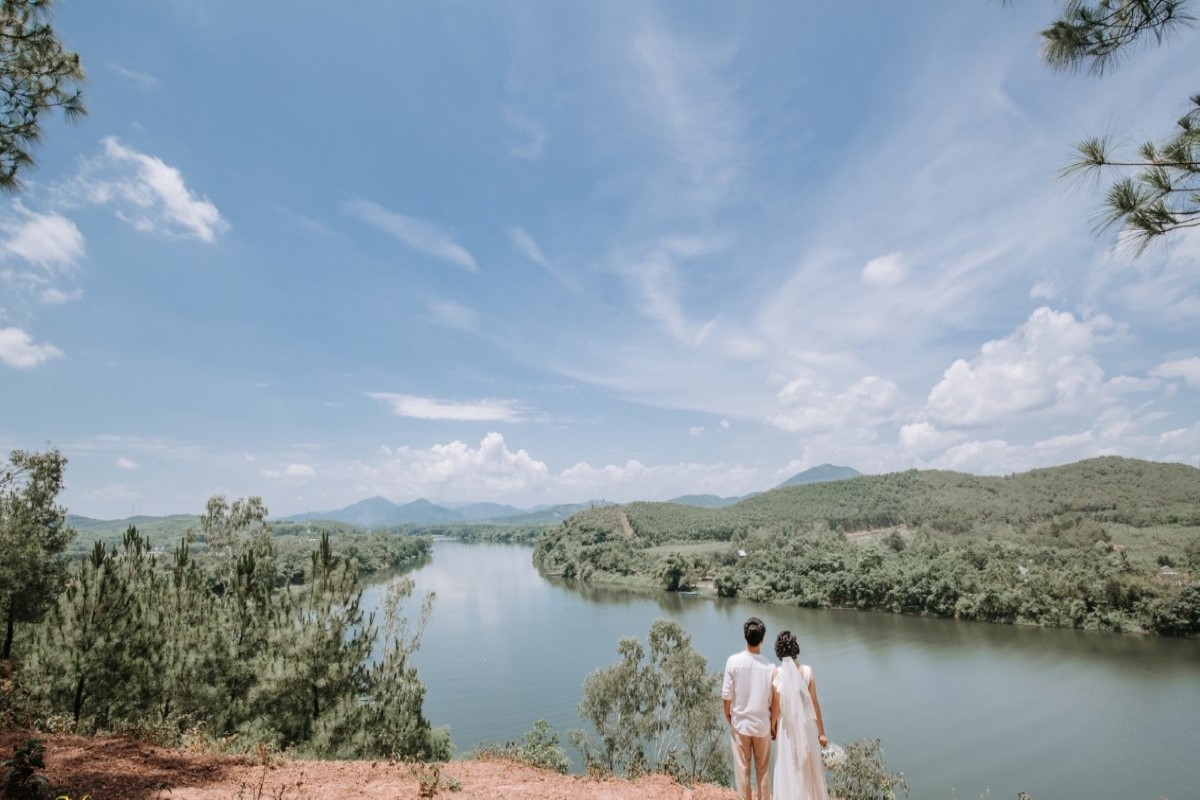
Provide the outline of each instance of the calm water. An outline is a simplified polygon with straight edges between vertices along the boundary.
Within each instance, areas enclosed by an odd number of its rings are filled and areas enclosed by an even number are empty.
[[[583,591],[542,578],[532,566],[529,547],[436,542],[431,562],[414,573],[418,597],[430,590],[438,593],[431,621],[416,661],[427,690],[425,712],[435,725],[449,725],[457,749],[465,751],[478,742],[519,738],[540,717],[551,721],[566,745],[566,731],[583,726],[576,712],[586,674],[617,661],[617,639],[634,634],[644,642],[652,620],[664,616],[680,621],[714,671],[741,645],[741,624],[747,616],[758,615],[767,623],[769,643],[782,628],[799,634],[802,660],[813,665],[828,731],[836,742],[881,738],[889,768],[905,772],[914,798],[1013,798],[1023,789],[1035,800],[1200,799],[1200,642],[1086,632],[1022,628],[841,611],[819,611],[663,594],[651,596],[596,589]],[[369,587],[366,607],[378,605],[384,589]]]

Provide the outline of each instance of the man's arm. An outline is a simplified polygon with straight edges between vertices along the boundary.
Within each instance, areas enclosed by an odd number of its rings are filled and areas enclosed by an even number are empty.
[[[732,725],[731,714],[732,699],[723,699],[724,714],[727,724]]]

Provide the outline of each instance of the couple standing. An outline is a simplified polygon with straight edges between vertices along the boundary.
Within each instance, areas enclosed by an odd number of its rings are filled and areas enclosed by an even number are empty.
[[[787,630],[779,634],[774,646],[781,665],[776,666],[759,652],[766,633],[764,622],[752,616],[744,625],[745,649],[727,659],[722,688],[725,717],[730,726],[736,789],[740,800],[753,800],[751,769],[753,765],[759,800],[771,800],[771,782],[769,770],[772,739],[777,741],[773,781],[775,800],[824,800],[828,798],[821,752],[827,741],[811,667],[796,662],[800,647],[795,637]]]

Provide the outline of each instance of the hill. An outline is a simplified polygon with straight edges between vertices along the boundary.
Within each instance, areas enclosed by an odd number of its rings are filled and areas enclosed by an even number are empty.
[[[827,464],[823,464],[808,469],[795,475],[779,484],[776,488],[781,488],[792,486],[838,481],[861,476],[863,474],[852,468]]]
[[[581,513],[541,538],[534,558],[543,572],[594,581],[706,590],[719,594],[803,605],[873,608],[995,621],[1159,631],[1167,634],[1200,630],[1200,521],[1200,470],[1184,465],[1108,457],[1002,477],[984,477],[945,471],[911,471],[778,488],[718,509],[663,503],[638,503]]]

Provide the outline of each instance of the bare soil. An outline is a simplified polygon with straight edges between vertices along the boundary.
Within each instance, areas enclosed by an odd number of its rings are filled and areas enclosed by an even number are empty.
[[[434,797],[449,800],[730,800],[735,796],[728,788],[704,785],[686,788],[667,776],[649,776],[632,781],[614,778],[600,779],[561,775],[517,763],[495,760],[463,760],[440,765],[415,765],[382,761],[307,761],[275,758],[264,764],[253,764],[243,757],[171,750],[124,738],[90,738],[37,735],[46,741],[46,778],[72,800],[206,800],[345,800],[365,798],[388,800],[430,797],[421,793],[421,778],[435,789]],[[0,757],[7,758],[30,734],[19,731],[0,731]]]

